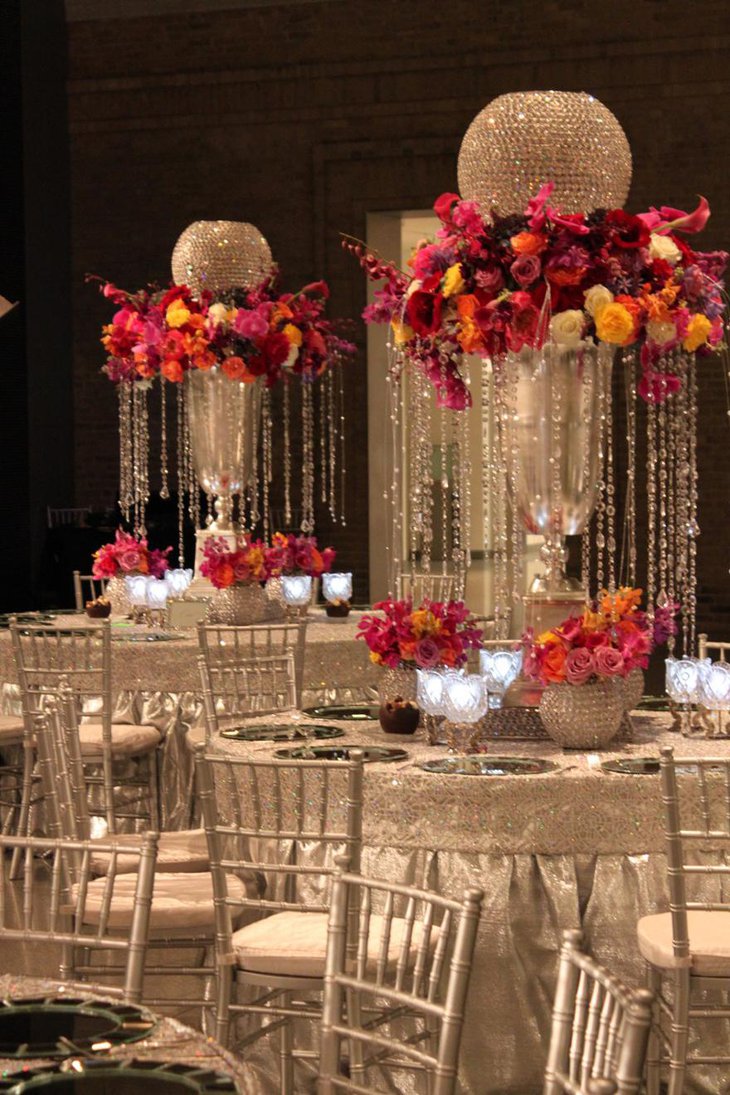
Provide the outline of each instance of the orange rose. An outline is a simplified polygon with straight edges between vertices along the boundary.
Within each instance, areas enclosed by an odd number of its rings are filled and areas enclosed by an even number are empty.
[[[216,364],[216,359],[215,355],[212,351],[207,350],[195,353],[192,358],[192,363],[194,367],[206,372]]]
[[[467,353],[477,352],[485,347],[480,329],[472,317],[479,306],[478,298],[470,293],[457,297],[457,310],[460,322],[457,334],[457,338],[463,350]]]
[[[217,581],[220,588],[227,588],[233,584],[235,577],[234,569],[229,563],[222,563],[217,567],[216,574]]]
[[[248,374],[248,370],[245,363],[241,357],[233,355],[223,360],[222,368],[225,374],[232,380],[240,380],[245,378]]]
[[[542,662],[542,672],[545,679],[551,683],[562,683],[565,679],[565,663],[567,655],[565,647],[561,644],[554,644],[549,649]]]
[[[161,373],[167,380],[178,383],[182,382],[184,374],[183,369],[179,361],[173,358],[168,358],[163,361],[161,365]]]
[[[510,245],[515,253],[519,255],[536,255],[544,251],[547,245],[547,241],[544,236],[527,231],[523,231],[510,238]]]

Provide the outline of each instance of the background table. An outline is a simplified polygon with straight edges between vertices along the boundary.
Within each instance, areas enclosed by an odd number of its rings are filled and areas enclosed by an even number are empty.
[[[213,1040],[173,1019],[160,1017],[158,1024],[145,1039],[132,1043],[113,1047],[103,1055],[121,1060],[143,1059],[175,1062],[206,1067],[235,1078],[242,1095],[276,1095],[279,1086],[240,1060]],[[107,999],[103,987],[22,976],[4,975],[0,977],[0,993],[3,998],[46,995]],[[0,1058],[0,1073],[5,1076],[47,1064],[51,1066],[58,1063],[58,1059],[17,1060]]]
[[[558,763],[558,770],[545,775],[491,777],[436,775],[414,768],[413,763],[445,753],[416,739],[383,734],[377,724],[340,723],[346,735],[334,743],[402,745],[409,753],[408,762],[365,765],[363,872],[382,878],[434,886],[454,897],[473,884],[485,889],[484,909],[476,950],[462,1050],[460,1090],[475,1095],[539,1092],[549,1032],[558,951],[562,930],[582,925],[588,948],[617,974],[636,986],[643,982],[643,965],[636,947],[636,923],[640,916],[668,908],[661,805],[658,775],[633,776],[604,773],[599,764],[612,756],[657,755],[662,744],[671,744],[684,756],[717,755],[730,757],[730,741],[687,740],[662,728],[667,716],[636,717],[636,741],[599,754],[565,753],[549,742],[490,743],[491,754],[543,757]],[[216,740],[214,750],[231,755],[269,756],[278,745]],[[694,1090],[717,1091],[717,1072],[708,1072],[709,1083]]]

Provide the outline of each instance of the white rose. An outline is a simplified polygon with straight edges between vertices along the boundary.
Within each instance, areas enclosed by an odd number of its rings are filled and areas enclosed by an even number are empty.
[[[550,322],[550,331],[553,341],[560,346],[573,348],[581,344],[583,331],[585,324],[585,316],[582,310],[565,310],[554,315]]]
[[[650,237],[649,251],[650,255],[653,259],[662,259],[674,266],[681,259],[681,253],[679,249],[672,239],[667,236],[656,233],[652,233]]]
[[[614,296],[612,292],[605,286],[598,284],[593,286],[584,293],[585,303],[585,309],[591,316],[595,318],[598,312],[606,305],[613,302]]]
[[[420,289],[422,285],[422,281],[419,279],[414,279],[409,285],[405,294],[405,299],[408,299],[416,290]]]
[[[208,318],[211,323],[217,326],[223,323],[226,319],[228,315],[228,308],[222,303],[218,302],[210,306],[208,312]]]
[[[282,368],[289,369],[293,367],[299,355],[299,349],[295,344],[291,344],[288,356],[282,364]]]
[[[650,340],[661,346],[676,339],[677,334],[675,325],[670,321],[653,319],[648,322],[646,326],[646,331]]]

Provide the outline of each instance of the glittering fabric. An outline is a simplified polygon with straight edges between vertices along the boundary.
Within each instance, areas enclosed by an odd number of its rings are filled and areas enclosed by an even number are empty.
[[[440,888],[445,893],[456,895],[476,884],[485,890],[484,908],[476,949],[462,1045],[459,1090],[466,1095],[526,1094],[540,1091],[549,1031],[561,931],[582,924],[589,949],[630,985],[643,983],[643,964],[636,946],[636,922],[642,915],[667,909],[666,876],[658,776],[627,776],[602,772],[600,762],[613,756],[656,756],[662,744],[672,744],[682,756],[708,755],[708,743],[681,738],[665,730],[669,717],[635,715],[635,740],[599,754],[563,752],[548,742],[502,742],[489,749],[492,754],[538,756],[556,761],[560,768],[550,775],[489,777],[436,775],[419,771],[413,763],[444,753],[421,740],[384,734],[379,729],[345,724],[345,743],[398,745],[408,750],[408,762],[366,765],[363,870],[373,876]],[[220,739],[213,748],[229,755],[269,756],[275,747],[265,743],[243,744]],[[687,1091],[718,1091],[716,1073],[705,1080],[694,1073]],[[730,755],[730,742],[712,742],[712,755]],[[218,787],[219,800],[225,810],[225,791]]]
[[[237,1082],[241,1095],[275,1095],[277,1087],[254,1067],[241,1061],[213,1040],[173,1019],[160,1017],[160,1021],[147,1038],[129,1045],[114,1046],[107,1055],[116,1059],[146,1059],[170,1061],[206,1067],[233,1077]],[[41,995],[46,994],[80,996],[90,999],[105,999],[103,989],[94,992],[93,986],[4,974],[0,979],[0,993],[3,998]],[[57,1060],[38,1059],[30,1060],[0,1059],[0,1073],[2,1077],[46,1064],[55,1065]]]

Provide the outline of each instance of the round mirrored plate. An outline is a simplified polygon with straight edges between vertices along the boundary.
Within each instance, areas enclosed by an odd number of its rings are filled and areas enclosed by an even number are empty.
[[[659,774],[660,769],[659,757],[625,757],[602,762],[601,768],[604,772],[633,775]]]
[[[640,701],[637,709],[640,711],[666,711],[670,710],[670,702],[667,696],[644,696]]]
[[[24,1072],[18,1077],[9,1076],[0,1081],[0,1090],[11,1095],[46,1092],[56,1095],[138,1095],[145,1092],[166,1095],[187,1095],[191,1092],[201,1095],[216,1092],[238,1092],[238,1087],[231,1077],[204,1067],[174,1062],[135,1060],[127,1062],[107,1058],[87,1059],[74,1058],[72,1071],[68,1066],[71,1062],[52,1068],[40,1068]]]
[[[379,746],[360,746],[355,743],[345,745],[339,746],[303,746],[275,751],[274,756],[280,759],[338,761],[349,759],[350,750],[360,750],[364,755],[364,763],[408,760],[408,752],[402,749]]]
[[[377,705],[352,705],[346,706],[332,705],[330,706],[317,706],[305,709],[303,713],[315,718],[324,718],[355,721],[377,720],[379,716],[379,709]]]
[[[62,996],[58,997],[9,998],[0,1001],[0,1057],[33,1058],[53,1056],[69,1056],[80,1050],[108,1050],[112,1046],[136,1041],[147,1036],[154,1028],[157,1022],[150,1012],[137,1006],[121,1004],[117,1001],[92,1000]]]
[[[343,728],[315,724],[307,725],[306,732],[301,726],[291,725],[272,725],[258,724],[245,726],[228,728],[220,732],[222,737],[235,740],[246,741],[303,741],[308,739],[319,740],[344,736]]]
[[[457,757],[445,757],[420,763],[416,766],[427,772],[443,774],[454,774],[476,776],[538,775],[554,771],[560,768],[556,763],[538,758],[489,756],[484,755]]]
[[[45,623],[50,623],[56,620],[56,615],[51,613],[37,612],[26,612],[28,613],[4,614],[0,614],[0,628],[8,628],[10,624],[11,619],[14,615],[18,623],[32,624],[35,625]]]
[[[134,643],[150,643],[172,641],[179,641],[184,637],[179,634],[174,634],[162,632],[145,632],[135,633],[121,630],[118,632],[112,632],[112,638],[114,641]]]

